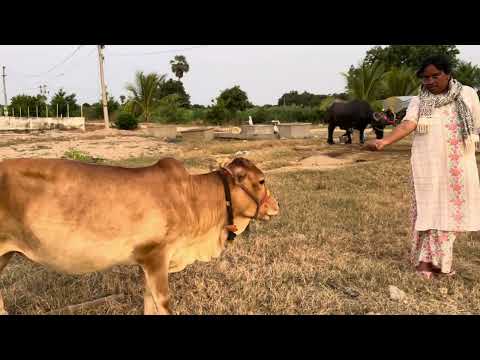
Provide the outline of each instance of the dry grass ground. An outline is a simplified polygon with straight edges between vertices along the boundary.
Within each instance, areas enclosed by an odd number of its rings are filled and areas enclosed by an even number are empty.
[[[466,314],[480,313],[480,235],[474,234],[461,236],[454,247],[454,263],[458,277],[427,282],[416,277],[409,263],[410,237],[409,207],[410,141],[406,140],[382,153],[366,153],[357,146],[337,145],[328,148],[323,139],[289,141],[214,142],[207,146],[195,144],[183,146],[177,155],[193,171],[208,171],[219,159],[240,153],[256,162],[269,173],[267,180],[281,205],[281,216],[268,223],[254,223],[249,235],[242,235],[229,245],[221,257],[208,263],[196,263],[181,272],[170,275],[172,307],[177,314]],[[0,278],[0,288],[3,293],[6,307],[10,314],[41,314],[114,294],[123,294],[120,298],[90,308],[75,310],[75,314],[142,314],[143,279],[139,267],[117,267],[105,272],[79,276],[58,274],[16,255]],[[302,161],[316,156],[347,160],[333,170],[320,164],[302,169]],[[127,166],[142,166],[156,162],[157,156],[105,161],[109,163]],[[390,300],[388,286],[393,285],[407,293],[403,301]],[[294,167],[289,171],[282,171],[284,167]]]

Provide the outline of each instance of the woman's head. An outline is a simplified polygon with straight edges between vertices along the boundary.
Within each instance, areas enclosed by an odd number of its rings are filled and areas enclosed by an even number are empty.
[[[442,55],[435,55],[437,56],[432,56],[424,60],[421,65],[417,72],[417,76],[421,79],[423,84],[430,92],[434,94],[438,94],[442,93],[447,90],[452,71],[452,66],[448,58]]]

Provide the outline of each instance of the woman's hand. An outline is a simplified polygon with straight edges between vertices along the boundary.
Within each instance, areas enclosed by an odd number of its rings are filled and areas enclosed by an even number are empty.
[[[385,143],[382,139],[377,139],[375,140],[374,140],[367,142],[366,146],[368,150],[373,151],[382,151],[386,144]]]

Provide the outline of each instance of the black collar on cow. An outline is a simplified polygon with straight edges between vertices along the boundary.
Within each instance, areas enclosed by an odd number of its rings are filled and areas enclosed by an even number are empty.
[[[233,232],[237,230],[236,225],[234,225],[233,220],[234,220],[233,215],[233,209],[231,197],[230,189],[228,185],[227,175],[223,169],[216,172],[220,177],[223,183],[226,201],[227,215],[227,226],[224,227],[228,230],[228,234],[227,238],[229,241],[233,241],[237,235]]]
[[[233,222],[233,207],[230,190],[228,183],[227,177],[232,175],[230,171],[226,168],[222,168],[216,172],[219,175],[223,182],[226,201],[228,220],[227,218],[228,223],[225,227],[228,231],[228,240],[234,240],[237,235],[233,232],[238,230],[236,226]],[[263,203],[269,198],[268,192],[269,191],[265,190],[265,195],[261,201],[255,198],[249,190],[245,186],[241,184],[237,184],[257,205],[255,214],[251,219],[257,219],[260,208]]]

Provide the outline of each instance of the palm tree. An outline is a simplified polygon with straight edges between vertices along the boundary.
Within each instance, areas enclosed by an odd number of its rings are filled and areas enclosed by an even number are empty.
[[[416,95],[420,86],[420,82],[416,76],[413,70],[405,66],[398,68],[393,68],[388,72],[386,73],[382,82],[382,86],[381,97],[386,98],[394,96],[407,96]]]
[[[132,112],[139,115],[143,115],[145,121],[149,122],[151,119],[152,112],[158,101],[157,95],[159,86],[166,81],[166,75],[160,75],[155,73],[151,73],[146,75],[141,71],[138,71],[135,75],[135,84],[130,83],[125,86],[126,90],[130,92],[129,101],[128,99],[127,107]]]
[[[171,67],[172,72],[175,74],[179,81],[180,81],[184,74],[188,72],[189,70],[189,65],[186,60],[185,56],[181,55],[178,55],[173,58],[175,59],[170,61]]]
[[[476,88],[480,88],[480,69],[478,66],[474,65],[470,62],[465,62],[461,61],[457,67],[454,72],[454,77],[463,84],[469,86]]]
[[[370,65],[364,63],[358,68],[351,67],[348,73],[341,73],[347,79],[347,93],[352,99],[364,100],[373,105],[378,100],[381,87],[381,83],[385,75],[385,67],[381,62],[376,62]]]

